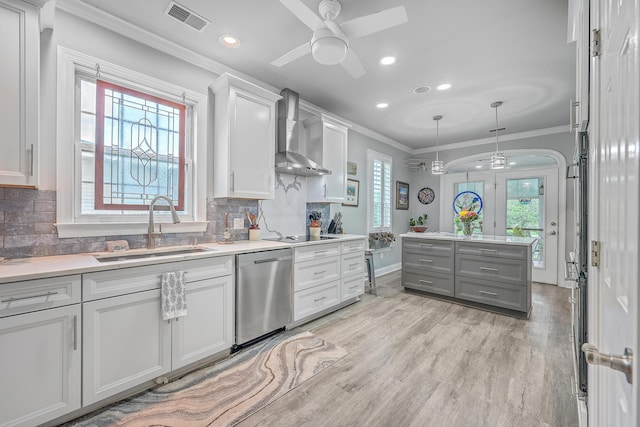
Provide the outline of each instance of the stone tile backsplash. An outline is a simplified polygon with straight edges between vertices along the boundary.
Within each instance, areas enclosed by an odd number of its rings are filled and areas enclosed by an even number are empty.
[[[69,238],[58,238],[55,225],[56,219],[56,191],[15,188],[0,188],[0,256],[8,259],[103,251],[106,251],[106,242],[112,240],[127,240],[131,249],[146,247],[147,234],[120,236]],[[255,214],[259,203],[255,200],[233,199],[213,199],[207,201],[207,219],[209,223],[206,233],[193,233],[165,234],[157,240],[157,247],[199,243],[208,243],[222,240],[225,229],[225,213],[229,213],[229,224],[232,229],[234,218],[244,218],[244,228],[238,230],[230,229],[232,240],[248,240],[248,222],[244,213],[247,208]]]

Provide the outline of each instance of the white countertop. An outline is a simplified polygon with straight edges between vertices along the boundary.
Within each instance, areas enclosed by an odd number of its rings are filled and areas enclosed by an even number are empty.
[[[408,232],[399,236],[404,237],[429,239],[450,240],[468,242],[476,242],[496,244],[503,244],[518,245],[531,246],[539,239],[531,237],[505,236],[494,236],[474,235],[467,237],[447,232],[426,232],[422,233]]]
[[[120,254],[124,256],[153,252],[146,249],[134,249],[122,252],[100,252],[15,259],[7,260],[0,262],[0,284],[17,281],[38,279],[49,277],[84,273],[187,260],[191,260],[244,253],[320,244],[325,244],[352,240],[365,239],[367,236],[355,235],[332,235],[336,238],[325,240],[312,241],[301,243],[287,243],[263,240],[259,241],[241,240],[231,244],[209,243],[196,246],[207,250],[200,252],[124,260],[105,262],[99,262],[95,256],[115,255]],[[161,252],[173,249],[184,249],[192,246],[180,246],[178,247],[160,247],[155,250]]]

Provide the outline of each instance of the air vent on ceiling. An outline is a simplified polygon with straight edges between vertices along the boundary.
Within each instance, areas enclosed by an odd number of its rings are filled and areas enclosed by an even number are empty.
[[[210,22],[203,17],[197,14],[183,6],[177,3],[172,1],[167,8],[165,12],[169,16],[170,16],[182,22],[199,31],[202,31]]]

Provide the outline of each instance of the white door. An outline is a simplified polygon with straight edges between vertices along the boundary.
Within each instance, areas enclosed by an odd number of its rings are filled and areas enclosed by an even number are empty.
[[[463,191],[469,191],[479,195],[482,200],[482,209],[480,213],[481,229],[479,224],[474,232],[486,236],[523,235],[540,238],[533,249],[533,260],[532,281],[551,284],[558,284],[558,242],[559,231],[558,194],[558,168],[536,169],[522,169],[497,172],[493,171],[450,174],[444,176],[443,204],[441,214],[441,230],[457,232],[454,217],[453,199]]]
[[[606,367],[589,365],[589,426],[637,426],[640,421],[638,410],[639,403],[637,358],[638,352],[638,284],[639,248],[638,219],[640,183],[640,131],[640,105],[638,34],[640,12],[637,1],[622,0],[616,1],[593,0],[592,5],[592,28],[599,29],[601,36],[601,52],[599,57],[592,59],[592,102],[590,126],[589,195],[589,238],[600,242],[600,261],[598,267],[591,266],[588,273],[589,305],[589,340],[600,352],[621,355],[627,347],[636,355],[633,365],[633,384],[628,383],[623,374]]]
[[[524,169],[503,172],[496,174],[496,235],[521,235],[539,238],[533,248],[533,260],[532,281],[550,284],[558,284],[558,232],[559,226],[558,197],[558,168],[528,170]]]

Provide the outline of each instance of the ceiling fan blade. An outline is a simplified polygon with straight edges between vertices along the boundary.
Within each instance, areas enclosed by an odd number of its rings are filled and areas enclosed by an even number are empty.
[[[340,37],[341,37],[346,40],[347,36],[336,22],[331,20],[325,20],[324,23],[326,26],[328,28],[335,34]]]
[[[272,62],[271,65],[275,66],[280,67],[288,63],[300,58],[305,55],[311,53],[311,48],[309,42],[305,42],[305,43],[295,48]]]
[[[341,28],[348,37],[361,37],[393,27],[407,22],[408,20],[404,5],[384,10],[380,12],[356,18],[341,24]]]
[[[350,49],[349,49],[344,60],[340,63],[353,78],[357,79],[361,77],[366,74],[366,71],[362,65],[360,61],[354,52]]]
[[[315,31],[316,29],[324,27],[324,24],[321,18],[299,0],[281,0],[279,1],[295,15],[295,16],[312,30]]]

